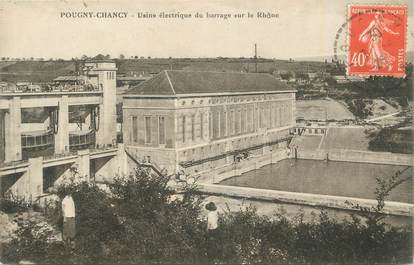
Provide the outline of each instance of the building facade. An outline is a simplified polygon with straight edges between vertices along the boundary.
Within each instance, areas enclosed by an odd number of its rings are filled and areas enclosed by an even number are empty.
[[[285,148],[289,137],[290,131],[295,126],[295,91],[277,80],[270,75],[253,73],[203,72],[179,71],[164,71],[153,78],[129,90],[124,96],[123,117],[124,143],[129,153],[140,161],[150,161],[171,174],[178,172],[184,167],[189,174],[196,174],[233,163],[239,154],[260,155],[273,150]]]
[[[35,199],[47,192],[48,188],[55,184],[70,173],[71,168],[76,167],[80,175],[88,179],[94,177],[98,180],[100,176],[113,177],[118,173],[125,172],[118,157],[123,157],[123,153],[118,148],[116,140],[116,64],[112,61],[87,61],[85,65],[83,79],[86,81],[82,84],[73,84],[69,83],[53,85],[48,83],[40,84],[38,90],[16,90],[10,87],[0,92],[0,198],[11,192],[16,196]]]

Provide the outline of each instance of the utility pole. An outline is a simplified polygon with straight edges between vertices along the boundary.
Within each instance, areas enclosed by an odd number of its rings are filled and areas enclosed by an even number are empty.
[[[257,45],[256,42],[254,46],[255,48],[255,53],[254,57],[255,65],[255,73],[257,73]]]

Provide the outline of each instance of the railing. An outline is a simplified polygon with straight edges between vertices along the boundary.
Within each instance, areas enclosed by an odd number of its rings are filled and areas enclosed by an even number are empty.
[[[76,150],[83,149],[91,147],[95,144],[95,132],[93,131],[88,131],[90,132],[80,133],[82,132],[76,133],[70,133],[69,136],[69,145],[71,150]]]
[[[69,151],[69,152],[53,154],[53,155],[44,156],[43,159],[44,161],[53,160],[66,157],[70,156],[74,156],[77,155],[77,152],[73,151]]]
[[[22,134],[21,138],[22,140],[22,148],[24,149],[39,148],[43,148],[49,146],[54,145],[54,136],[53,132],[51,130],[43,132],[36,135],[31,135],[30,133],[26,134]]]
[[[91,84],[85,85],[64,85],[46,84],[37,85],[33,86],[29,85],[14,87],[0,87],[0,94],[11,94],[17,93],[15,94],[32,93],[42,93],[65,92],[89,92],[100,91],[99,87]]]
[[[197,165],[203,164],[207,162],[215,161],[226,157],[229,156],[237,156],[241,155],[244,158],[245,154],[257,149],[263,148],[264,146],[268,146],[276,144],[282,142],[289,142],[292,138],[292,136],[287,136],[274,141],[268,142],[250,147],[242,149],[237,149],[232,151],[226,152],[216,156],[197,160],[193,160],[181,162],[178,164],[184,168],[186,168]]]
[[[117,149],[118,145],[103,145],[99,146],[95,146],[91,148],[90,147],[90,152],[93,153],[100,152],[104,151]]]
[[[28,164],[28,160],[20,160],[18,161],[2,162],[0,162],[0,168],[13,167],[26,164],[27,162]]]

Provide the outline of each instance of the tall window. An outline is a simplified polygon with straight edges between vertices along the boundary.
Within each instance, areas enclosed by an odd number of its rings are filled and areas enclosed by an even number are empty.
[[[268,104],[270,105],[269,108],[269,123],[268,127],[273,128],[274,128],[273,119],[273,103],[271,102]]]
[[[136,116],[133,116],[132,119],[132,142],[136,143],[139,140],[137,139],[138,133],[138,120]]]
[[[262,114],[261,107],[258,107],[258,128],[260,129],[262,126]]]
[[[246,113],[246,109],[242,109],[241,118],[241,132],[244,133],[246,132],[246,118],[247,120]]]
[[[282,112],[280,106],[278,109],[278,125],[279,127],[282,126]]]
[[[200,113],[200,139],[203,139],[204,137],[204,113]]]
[[[235,133],[238,134],[240,133],[241,121],[241,110],[239,110],[241,109],[237,110],[237,113],[235,127],[236,127],[235,129]]]
[[[223,136],[227,136],[227,113],[228,112],[224,111],[222,116],[221,119],[221,132],[222,130],[221,135]]]
[[[252,123],[253,119],[252,114],[252,108],[249,106],[248,105],[247,111],[246,124],[247,132],[251,132],[252,130],[252,126],[253,128]]]
[[[236,121],[235,117],[235,113],[234,110],[231,110],[230,120],[231,128],[231,135],[234,135],[236,130],[235,119]]]
[[[186,129],[186,118],[184,115],[182,118],[182,126],[181,124],[182,128],[182,137],[184,143],[186,139],[186,131],[185,133]]]
[[[147,144],[151,143],[151,131],[152,133],[151,126],[151,117],[145,117],[145,143]]]
[[[165,143],[165,118],[164,116],[160,116],[158,122],[159,122],[158,126],[159,130],[159,144],[164,145]]]
[[[209,112],[208,121],[209,119],[209,138],[211,139],[213,136],[213,125],[212,112]]]
[[[212,123],[213,121],[212,130],[213,130],[212,134],[212,138],[215,139],[219,137],[220,135],[220,126],[219,119],[220,119],[219,115],[219,111],[213,111],[212,114]]]
[[[191,117],[191,138],[193,142],[195,139],[195,116],[194,113]]]

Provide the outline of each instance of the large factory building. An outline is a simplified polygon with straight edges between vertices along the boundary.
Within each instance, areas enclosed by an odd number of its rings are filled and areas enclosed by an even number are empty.
[[[170,174],[184,170],[189,174],[199,174],[231,164],[241,157],[258,156],[286,148],[290,132],[295,124],[295,90],[268,74],[250,73],[210,72],[167,70],[130,89],[124,96],[123,115],[124,119],[123,128],[125,148],[139,161],[151,162]]]

